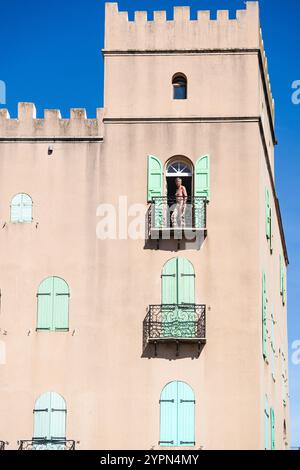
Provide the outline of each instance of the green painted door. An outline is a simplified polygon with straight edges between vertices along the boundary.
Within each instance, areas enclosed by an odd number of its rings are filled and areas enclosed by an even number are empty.
[[[46,444],[37,442],[34,446],[35,450],[40,450],[44,449],[49,450],[61,450],[65,447],[63,441],[66,439],[66,407],[65,400],[58,394],[54,392],[46,392],[40,396],[36,402],[34,410],[34,440],[42,440],[53,441]],[[58,440],[62,442],[54,442]]]
[[[195,337],[195,275],[193,265],[185,258],[173,258],[166,263],[163,269],[162,276],[162,335],[170,337]]]
[[[178,447],[191,446],[195,446],[195,400],[194,393],[190,386],[183,382],[179,381],[173,381],[165,386],[162,392],[160,402],[160,439],[159,444],[162,446],[174,446]]]

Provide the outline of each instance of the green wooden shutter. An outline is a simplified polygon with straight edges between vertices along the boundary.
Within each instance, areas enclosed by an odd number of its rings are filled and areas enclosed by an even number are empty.
[[[165,264],[163,269],[162,276],[162,304],[178,304],[178,298],[177,294],[178,290],[177,285],[178,281],[177,272],[177,258],[172,258]]]
[[[209,200],[210,198],[210,161],[209,154],[201,157],[196,161],[195,168],[195,196],[205,198]]]
[[[28,222],[32,222],[32,200],[30,196],[24,193],[20,193],[15,196],[12,200],[11,205],[11,222],[17,223]]]
[[[271,368],[273,381],[275,382],[275,335],[274,330],[275,326],[274,307],[272,308],[271,321],[271,326],[270,324],[271,332]]]
[[[279,261],[280,277],[280,293],[282,297],[283,294],[283,266],[282,257],[283,256],[279,255]]]
[[[176,335],[177,329],[177,315],[178,293],[178,279],[177,258],[172,258],[165,264],[163,269],[162,276],[162,336],[167,337],[172,337]],[[171,305],[174,305],[174,307],[167,307]]]
[[[270,418],[268,402],[268,398],[266,397],[265,396],[264,415],[264,448],[265,450],[269,450],[270,448],[270,440],[269,436],[270,432]]]
[[[281,375],[282,393],[282,401],[284,406],[286,406],[286,388],[287,390],[286,382],[287,378],[286,375],[285,360],[285,356],[283,352],[281,354]]]
[[[284,261],[282,256],[280,255],[279,259],[280,267],[280,293],[282,297],[282,301],[283,307],[286,303],[286,281],[285,266]]]
[[[53,309],[54,287],[54,281],[53,277],[49,277],[44,280],[40,285],[38,291],[38,303],[37,326],[38,330],[53,330]]]
[[[69,326],[69,288],[67,283],[62,279],[58,277],[54,277],[54,291],[53,320],[53,325],[55,330],[68,330]]]
[[[206,204],[205,200],[210,201],[210,157],[207,155],[201,157],[196,161],[195,168],[195,184],[194,197],[195,195],[194,204],[194,220],[195,228],[206,228],[206,221],[205,214]]]
[[[32,222],[32,200],[30,196],[26,194],[22,194],[21,207],[21,221],[24,222]]]
[[[178,446],[177,425],[178,421],[177,412],[178,392],[177,394],[177,382],[175,381],[166,385],[163,390],[161,394],[160,401],[160,439],[159,444],[162,446]]]
[[[268,339],[267,320],[267,300],[266,281],[266,277],[265,273],[263,273],[262,284],[262,335],[263,351],[263,355],[266,360],[268,357],[268,351],[267,343]]]
[[[191,337],[195,337],[196,333],[196,326],[195,300],[195,274],[193,265],[187,258],[178,258],[177,263],[178,295],[177,293],[178,301],[178,331],[177,336],[186,338]],[[191,304],[188,306],[184,304]]]
[[[18,194],[14,196],[11,202],[11,222],[16,223],[20,221],[21,219],[21,210],[22,198],[22,194]]]
[[[275,445],[275,415],[274,410],[272,407],[270,410],[270,418],[271,436],[271,450],[275,450],[276,446]]]
[[[195,446],[195,398],[194,393],[190,386],[183,382],[178,382],[178,421],[177,425],[178,433],[178,446]]]
[[[50,439],[50,420],[51,398],[51,392],[46,392],[40,396],[37,400],[35,404],[34,413],[34,438],[45,439]]]
[[[148,202],[151,202],[153,197],[162,197],[162,188],[163,174],[161,161],[155,156],[149,155],[148,158],[148,185],[147,198]]]
[[[270,247],[271,247],[272,227],[272,217],[270,203],[270,198],[269,191],[266,187],[265,192],[265,201],[266,221],[266,236],[270,243]]]
[[[178,258],[178,295],[177,293],[178,300],[178,304],[186,303],[191,304],[195,304],[195,275],[194,268],[192,264],[188,259],[184,258]]]
[[[66,439],[66,412],[67,414],[66,405],[64,398],[55,392],[51,392],[51,396],[50,427],[50,433],[51,439]]]

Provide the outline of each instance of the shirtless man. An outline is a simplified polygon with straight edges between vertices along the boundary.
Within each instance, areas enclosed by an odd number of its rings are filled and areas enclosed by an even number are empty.
[[[177,177],[175,181],[176,185],[176,194],[175,192],[176,206],[174,212],[173,210],[172,219],[172,226],[175,227],[184,227],[185,223],[184,217],[187,197],[187,192],[185,186],[182,185],[182,179],[178,177]]]

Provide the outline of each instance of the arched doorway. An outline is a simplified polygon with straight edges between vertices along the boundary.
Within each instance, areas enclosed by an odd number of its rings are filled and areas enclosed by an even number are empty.
[[[176,187],[176,178],[180,178],[187,191],[188,198],[188,202],[190,202],[193,195],[193,173],[192,164],[187,162],[179,157],[171,161],[167,164],[166,173],[166,187],[168,199],[175,201]]]

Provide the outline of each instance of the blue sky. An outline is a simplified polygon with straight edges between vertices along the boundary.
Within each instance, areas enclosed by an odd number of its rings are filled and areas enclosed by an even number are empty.
[[[96,107],[102,106],[103,94],[103,64],[101,54],[104,30],[104,0],[98,0],[11,0],[7,2],[1,2],[0,11],[1,26],[0,33],[1,54],[0,59],[0,80],[7,82],[7,106],[12,117],[16,117],[17,101],[33,101],[36,105],[39,117],[43,117],[43,108],[60,108],[64,117],[69,117],[69,107],[86,107],[89,117],[94,117]],[[300,221],[298,204],[300,199],[300,145],[298,136],[300,132],[300,106],[293,105],[291,99],[292,92],[291,87],[292,82],[300,79],[299,21],[300,13],[300,0],[290,0],[285,3],[272,0],[260,0],[261,18],[264,40],[269,62],[269,69],[273,92],[276,102],[276,132],[279,144],[276,150],[276,182],[281,205],[290,259],[288,283],[289,305],[289,341],[290,347],[294,340],[300,339],[300,323],[298,311],[298,304],[300,269]],[[165,9],[171,14],[171,5],[190,5],[194,15],[197,9],[228,9],[232,11],[245,7],[243,0],[119,0],[119,8],[127,11]],[[300,365],[289,364],[290,382],[292,430],[292,444],[300,446]]]

